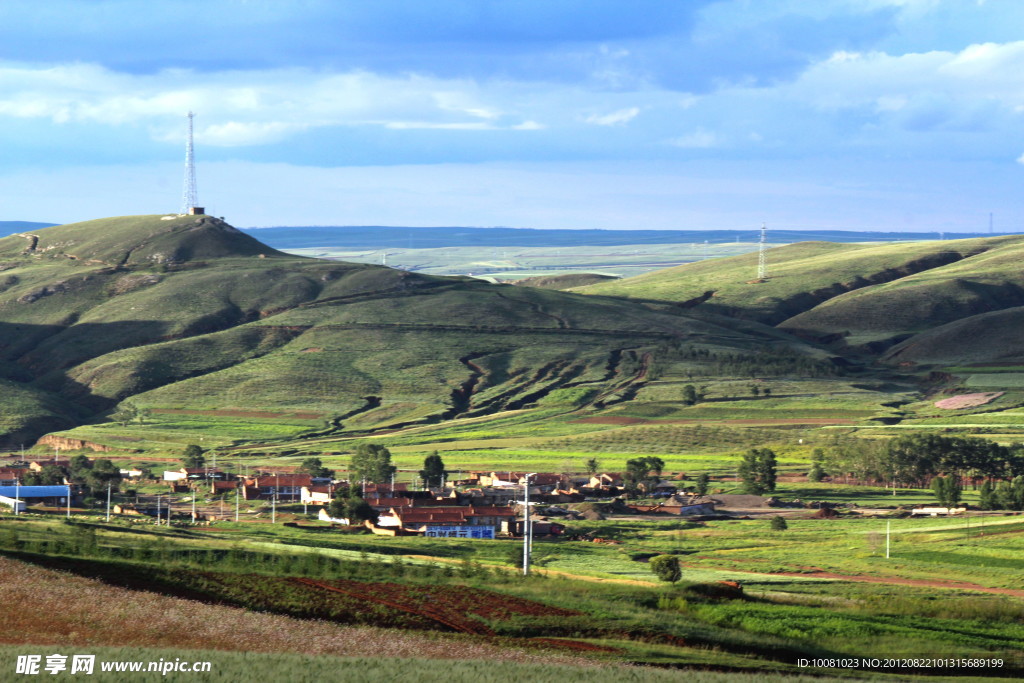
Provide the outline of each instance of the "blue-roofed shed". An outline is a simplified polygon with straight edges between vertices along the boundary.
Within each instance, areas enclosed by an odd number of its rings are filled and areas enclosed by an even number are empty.
[[[52,507],[64,506],[68,504],[68,497],[71,493],[69,485],[51,485],[47,486],[0,486],[0,502],[13,508],[15,499],[22,501],[24,505],[18,507],[23,510],[25,505],[33,505],[40,504]]]

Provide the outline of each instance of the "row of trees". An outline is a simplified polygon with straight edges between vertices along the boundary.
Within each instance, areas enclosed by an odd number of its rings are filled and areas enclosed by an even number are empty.
[[[894,438],[887,441],[835,437],[822,449],[814,449],[809,477],[814,482],[828,475],[849,481],[850,477],[864,483],[925,487],[937,475],[951,476],[959,480],[968,479],[976,486],[984,480],[1009,480],[1024,475],[1024,444],[1017,443],[1007,446],[976,437],[948,437],[932,434],[913,434]]]
[[[72,484],[82,487],[91,495],[95,495],[102,491],[106,491],[109,483],[113,490],[117,491],[121,481],[120,469],[108,459],[98,459],[93,461],[84,455],[77,455],[70,459],[68,467],[64,468],[53,464],[44,465],[40,472],[27,472],[23,475],[22,484],[27,485],[62,485],[66,476]]]

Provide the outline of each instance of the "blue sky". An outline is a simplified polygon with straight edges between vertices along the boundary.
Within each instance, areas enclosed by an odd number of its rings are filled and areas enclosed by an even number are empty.
[[[4,0],[0,10],[0,220],[74,221],[110,215],[174,211],[180,206],[185,112],[195,110],[199,202],[238,226],[303,225],[498,225],[540,228],[693,229],[770,227],[985,232],[992,213],[997,231],[1024,231],[1024,4],[1016,0],[299,0],[48,0],[44,3]]]

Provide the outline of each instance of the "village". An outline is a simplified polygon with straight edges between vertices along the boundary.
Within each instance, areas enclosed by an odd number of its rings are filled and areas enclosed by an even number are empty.
[[[0,504],[17,514],[32,512],[68,516],[90,515],[125,521],[175,525],[251,522],[357,530],[384,536],[413,536],[472,539],[522,538],[526,534],[554,539],[566,536],[567,523],[577,519],[604,519],[607,515],[699,518],[721,514],[724,507],[765,507],[765,499],[755,496],[698,493],[693,481],[652,477],[638,483],[631,496],[620,473],[567,474],[546,472],[468,471],[430,488],[419,482],[357,482],[355,488],[347,479],[337,479],[316,460],[313,473],[294,467],[255,470],[242,474],[209,465],[155,471],[130,465],[116,467],[108,460],[78,455],[70,458],[25,459],[13,454],[0,461]],[[352,497],[365,505],[353,515]]]

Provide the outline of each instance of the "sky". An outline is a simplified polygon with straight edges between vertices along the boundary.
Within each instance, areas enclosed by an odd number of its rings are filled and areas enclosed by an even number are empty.
[[[175,212],[181,209],[187,111],[194,111],[198,203],[238,227],[298,225],[504,226],[538,228],[665,229],[837,229],[935,232],[1024,232],[1024,3],[1014,0],[320,0],[3,0],[0,11],[0,220],[71,222],[107,216]]]

